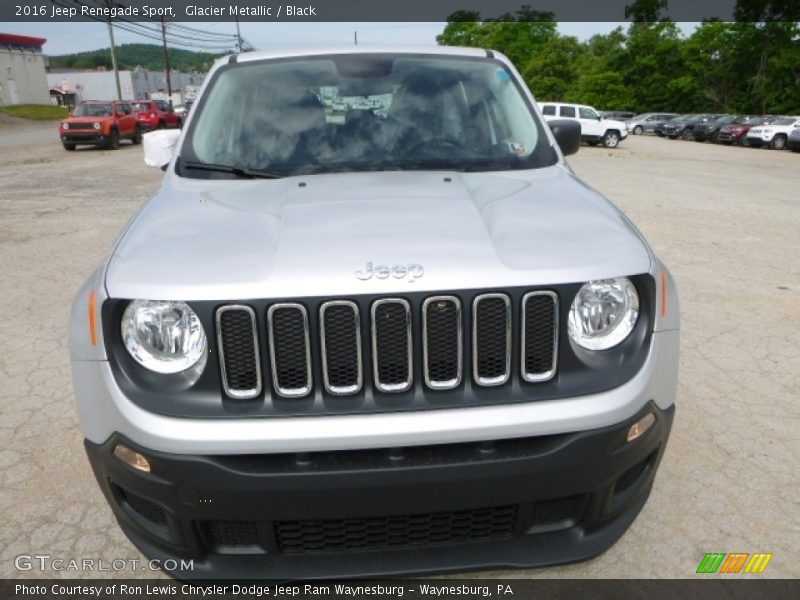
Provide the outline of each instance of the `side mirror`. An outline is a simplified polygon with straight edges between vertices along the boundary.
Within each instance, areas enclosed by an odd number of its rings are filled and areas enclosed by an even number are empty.
[[[167,165],[171,162],[181,131],[174,129],[165,129],[149,132],[143,136],[144,161],[147,166],[156,167],[166,170]]]
[[[577,153],[580,147],[581,141],[581,126],[578,121],[565,119],[561,120],[554,120],[547,122],[562,152],[566,156]]]

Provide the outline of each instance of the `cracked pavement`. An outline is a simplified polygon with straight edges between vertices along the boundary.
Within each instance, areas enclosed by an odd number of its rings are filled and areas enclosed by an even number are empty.
[[[560,567],[475,574],[493,577],[691,577],[705,552],[769,552],[775,555],[762,577],[800,577],[800,401],[800,194],[796,193],[800,154],[721,146],[637,136],[629,138],[616,150],[585,147],[570,161],[577,173],[619,205],[642,231],[675,275],[682,302],[682,353],[677,412],[670,442],[650,499],[631,529],[606,554],[587,562]],[[116,152],[92,149],[66,153],[57,140],[56,124],[0,123],[0,151],[0,311],[0,366],[4,383],[0,396],[0,577],[58,577],[103,576],[109,573],[14,569],[15,555],[46,554],[70,559],[143,559],[119,529],[93,477],[83,451],[70,380],[67,345],[67,317],[74,293],[103,257],[126,222],[157,187],[163,173],[143,166],[141,148],[125,144]],[[126,578],[154,575],[140,569],[118,573]]]

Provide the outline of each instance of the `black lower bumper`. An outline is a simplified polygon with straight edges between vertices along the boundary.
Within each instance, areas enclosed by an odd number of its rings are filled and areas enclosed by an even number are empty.
[[[116,435],[100,446],[87,441],[85,446],[97,479],[125,533],[148,558],[160,560],[178,578],[256,578],[274,580],[379,576],[499,567],[533,567],[584,560],[604,552],[624,533],[646,502],[669,435],[675,408],[663,412],[651,403],[640,414],[615,426],[574,433],[490,442],[326,453],[236,456],[187,456],[148,451]],[[151,474],[133,470],[112,453],[120,442],[144,454],[151,463]],[[655,414],[655,423],[640,439],[626,442],[629,427],[648,412]],[[193,560],[192,568],[172,570],[166,559]]]
[[[61,136],[62,143],[78,145],[104,145],[108,143],[108,139],[100,133],[81,133],[79,134],[66,134]]]

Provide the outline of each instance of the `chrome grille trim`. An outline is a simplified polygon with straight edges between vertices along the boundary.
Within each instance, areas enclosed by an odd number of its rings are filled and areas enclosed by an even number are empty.
[[[375,387],[380,391],[385,392],[402,392],[411,388],[413,381],[413,347],[411,325],[411,311],[409,302],[401,298],[385,298],[374,301],[371,307],[371,328],[372,350],[373,375]],[[403,306],[406,320],[405,333],[407,340],[407,350],[406,355],[408,374],[407,380],[401,383],[383,383],[380,378],[380,374],[378,350],[378,336],[376,318],[377,309],[384,304],[399,304]]]
[[[463,330],[461,301],[455,296],[445,295],[427,297],[423,302],[422,312],[423,369],[425,384],[432,389],[437,390],[443,390],[452,389],[460,385],[463,374]],[[427,312],[431,303],[440,301],[450,302],[455,305],[457,317],[457,377],[453,379],[444,381],[432,380],[429,373],[429,358]]]
[[[525,294],[522,299],[520,329],[521,340],[520,351],[521,360],[520,367],[520,372],[524,380],[528,382],[543,382],[552,379],[555,375],[557,367],[557,363],[559,342],[559,299],[557,294],[552,291],[534,291]],[[552,351],[553,353],[552,366],[548,371],[541,373],[528,373],[526,369],[526,359],[527,355],[526,342],[526,313],[527,303],[530,298],[539,296],[548,296],[552,299],[553,305],[553,316],[552,321],[554,330]]]
[[[225,305],[218,308],[215,316],[216,328],[221,376],[223,388],[225,392],[229,397],[237,399],[251,399],[257,397],[262,392],[261,354],[259,345],[255,311],[250,306],[234,304],[235,305]],[[254,346],[254,353],[257,384],[255,388],[249,389],[234,389],[229,386],[225,361],[225,354],[223,342],[222,323],[222,315],[229,311],[244,311],[250,316]]]
[[[473,315],[472,340],[473,368],[473,374],[475,382],[479,385],[484,386],[496,386],[504,384],[509,380],[511,371],[511,351],[512,329],[511,301],[508,295],[501,293],[486,293],[478,295],[474,298],[472,311]],[[503,375],[496,377],[481,377],[479,371],[478,324],[478,307],[481,302],[492,298],[502,299],[505,305],[506,319],[505,333],[506,337],[505,344],[505,369]]]
[[[270,352],[270,361],[272,374],[273,388],[279,395],[289,398],[301,397],[307,395],[313,387],[308,314],[304,305],[292,302],[278,303],[270,305],[267,312],[269,346]],[[300,311],[303,318],[306,367],[306,385],[299,388],[284,388],[280,386],[278,378],[273,321],[274,312],[281,309],[292,309]]]
[[[345,300],[335,300],[323,303],[320,307],[320,322],[321,358],[323,378],[323,383],[327,392],[333,395],[345,395],[358,393],[363,388],[363,369],[362,346],[360,314],[358,305],[354,302]],[[357,379],[355,384],[351,386],[334,386],[330,383],[328,371],[326,341],[325,316],[325,311],[329,308],[334,306],[346,306],[352,309],[354,315],[356,343],[357,369]]]

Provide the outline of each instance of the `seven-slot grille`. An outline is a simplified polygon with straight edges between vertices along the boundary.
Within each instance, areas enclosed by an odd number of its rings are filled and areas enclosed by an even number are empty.
[[[414,307],[405,298],[381,298],[367,305],[344,299],[324,302],[309,315],[306,305],[296,302],[280,302],[267,307],[265,332],[273,393],[286,398],[304,397],[314,390],[313,366],[318,366],[325,392],[332,395],[356,394],[364,389],[365,372],[371,372],[374,389],[381,392],[405,392],[414,385],[416,348],[421,348],[420,364],[424,385],[433,391],[457,388],[464,379],[465,356],[470,356],[473,384],[483,387],[503,385],[511,378],[513,345],[518,344],[520,376],[526,382],[544,382],[555,377],[557,365],[559,318],[558,295],[551,291],[532,291],[515,303],[505,293],[487,293],[474,296],[466,305],[472,311],[470,320],[462,319],[462,301],[457,295],[432,295]],[[222,380],[225,393],[232,398],[245,399],[261,395],[262,383],[258,317],[250,306],[228,305],[217,309],[216,322]],[[319,330],[319,338],[312,340],[310,333],[311,315]],[[513,331],[516,326],[520,332],[516,339]],[[363,324],[362,311],[368,314]]]

